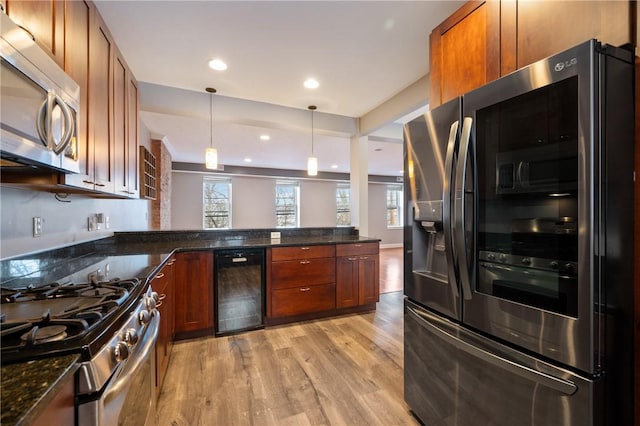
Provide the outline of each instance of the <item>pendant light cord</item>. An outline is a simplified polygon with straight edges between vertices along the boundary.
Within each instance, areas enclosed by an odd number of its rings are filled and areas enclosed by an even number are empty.
[[[213,147],[213,106],[212,108],[213,100],[213,93],[210,93],[210,147]]]

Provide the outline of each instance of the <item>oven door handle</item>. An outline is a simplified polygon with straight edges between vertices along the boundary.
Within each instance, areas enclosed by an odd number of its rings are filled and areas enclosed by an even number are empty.
[[[128,356],[124,367],[119,372],[115,382],[107,387],[104,396],[107,400],[109,395],[115,392],[121,392],[125,387],[131,383],[131,379],[135,376],[137,372],[146,362],[149,356],[153,355],[153,349],[156,342],[160,323],[160,314],[156,311],[152,315],[143,338],[136,346],[137,350]]]

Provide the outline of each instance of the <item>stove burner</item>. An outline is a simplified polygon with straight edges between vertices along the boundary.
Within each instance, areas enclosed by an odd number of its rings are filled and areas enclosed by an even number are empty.
[[[24,334],[20,337],[22,341],[29,343],[36,343],[38,344],[62,340],[67,337],[67,332],[66,334],[67,327],[63,325],[54,325],[50,326],[40,327],[35,327],[30,331]]]

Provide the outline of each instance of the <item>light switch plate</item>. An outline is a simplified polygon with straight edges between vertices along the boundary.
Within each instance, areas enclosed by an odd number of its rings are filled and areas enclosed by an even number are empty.
[[[42,233],[42,218],[40,217],[33,217],[33,237],[40,237]]]

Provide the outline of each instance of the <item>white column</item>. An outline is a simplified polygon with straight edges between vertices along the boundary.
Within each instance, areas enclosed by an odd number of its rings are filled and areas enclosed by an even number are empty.
[[[350,180],[351,210],[352,224],[359,229],[359,234],[363,236],[368,236],[369,227],[368,214],[368,136],[361,137],[355,136],[351,138],[350,147]]]

